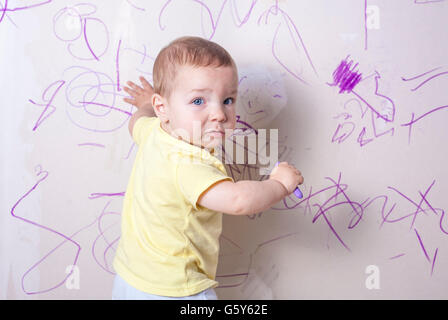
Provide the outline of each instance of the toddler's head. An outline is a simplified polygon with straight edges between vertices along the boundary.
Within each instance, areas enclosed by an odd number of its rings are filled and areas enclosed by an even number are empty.
[[[183,37],[175,40],[161,50],[155,61],[153,69],[153,84],[155,93],[152,98],[152,102],[156,115],[160,118],[162,127],[167,132],[175,137],[203,148],[211,149],[221,144],[226,134],[231,133],[235,127],[236,119],[235,107],[238,85],[238,75],[235,63],[227,51],[216,43],[197,37]]]

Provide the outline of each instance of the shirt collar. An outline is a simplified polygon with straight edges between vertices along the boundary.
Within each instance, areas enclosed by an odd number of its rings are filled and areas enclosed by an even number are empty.
[[[157,118],[158,123],[156,125],[161,137],[170,144],[168,152],[168,157],[172,159],[175,157],[177,161],[198,161],[201,163],[207,163],[212,164],[219,167],[223,166],[222,162],[212,154],[215,150],[211,148],[211,152],[204,148],[201,148],[195,145],[193,145],[181,139],[177,139],[167,132],[161,127],[161,122],[159,118]]]

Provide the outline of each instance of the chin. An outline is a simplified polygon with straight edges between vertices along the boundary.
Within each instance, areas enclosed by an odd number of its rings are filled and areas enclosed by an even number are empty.
[[[215,148],[221,146],[223,143],[223,139],[216,139],[208,141],[202,144],[203,149],[204,148],[210,149]]]

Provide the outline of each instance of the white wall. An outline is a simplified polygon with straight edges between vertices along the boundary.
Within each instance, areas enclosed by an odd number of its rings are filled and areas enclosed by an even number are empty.
[[[279,129],[279,160],[294,163],[304,174],[303,200],[292,197],[261,214],[248,217],[224,217],[217,291],[221,299],[380,298],[447,298],[448,236],[446,150],[447,89],[447,2],[401,0],[277,1],[264,0],[252,1],[170,1],[8,1],[0,1],[0,51],[2,127],[0,246],[0,299],[110,299],[113,275],[111,264],[120,231],[120,214],[122,201],[135,152],[126,124],[133,107],[122,102],[124,81],[138,81],[139,74],[151,79],[152,63],[159,50],[176,37],[192,34],[209,38],[227,48],[238,64],[241,79],[238,116],[256,128]],[[363,79],[348,93],[339,93],[332,74],[344,59],[358,64],[355,69]],[[236,179],[265,179],[255,167],[250,169],[228,165],[226,170]],[[369,289],[371,282],[379,284],[379,289]],[[95,102],[83,108],[80,101]]]

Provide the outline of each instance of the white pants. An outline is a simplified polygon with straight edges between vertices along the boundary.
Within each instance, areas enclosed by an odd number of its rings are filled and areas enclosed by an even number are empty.
[[[112,294],[112,300],[218,300],[215,291],[211,288],[203,291],[195,295],[188,296],[182,297],[175,297],[163,296],[155,295],[141,291],[128,284],[128,283],[117,274],[116,275],[114,281],[113,289]]]

